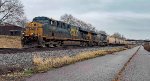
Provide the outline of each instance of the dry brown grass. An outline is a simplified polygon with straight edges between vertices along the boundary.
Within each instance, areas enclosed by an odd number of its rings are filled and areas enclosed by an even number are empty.
[[[69,57],[71,56],[67,56],[55,58],[48,57],[50,58],[43,58],[37,55],[34,56],[33,60],[34,66],[35,64],[34,71],[37,72],[44,72],[49,70],[53,68],[56,68],[64,66],[64,65],[73,64],[73,63],[85,60],[93,58],[100,56],[102,56],[108,54],[112,54],[112,53],[124,50],[123,48],[115,48],[117,49],[105,50],[101,50],[89,52],[83,52],[79,54],[78,54],[75,56]]]
[[[0,48],[22,48],[21,41],[21,37],[17,36],[10,36],[0,35]]]
[[[148,43],[146,43],[142,46],[144,46],[144,49],[150,52],[150,44]]]
[[[130,49],[134,47],[136,47],[136,45],[127,45],[126,43],[125,48],[129,48]]]

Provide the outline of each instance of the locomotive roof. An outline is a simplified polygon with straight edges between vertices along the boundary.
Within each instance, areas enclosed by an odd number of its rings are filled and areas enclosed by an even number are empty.
[[[41,18],[40,16],[38,17],[33,18],[33,20],[37,19],[48,20],[50,18],[42,16]]]
[[[43,16],[40,16],[38,17],[33,18],[33,20],[36,19],[49,20],[50,20],[63,23],[68,25],[72,26],[74,25],[68,24],[62,21],[54,20],[54,19]],[[96,32],[87,30],[83,28],[77,26],[73,26],[79,28],[80,31],[86,32],[90,32],[95,35],[97,35],[97,33]]]
[[[100,35],[107,36],[107,35],[103,33],[99,33],[102,34]]]

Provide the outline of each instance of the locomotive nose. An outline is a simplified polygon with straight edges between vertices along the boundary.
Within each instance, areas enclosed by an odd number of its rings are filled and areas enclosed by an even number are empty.
[[[37,36],[42,34],[42,29],[41,31],[42,25],[42,24],[35,22],[29,22],[31,23],[27,23],[25,33],[27,36]]]

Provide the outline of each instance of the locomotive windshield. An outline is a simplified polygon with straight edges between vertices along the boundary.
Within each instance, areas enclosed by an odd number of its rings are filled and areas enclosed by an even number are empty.
[[[33,19],[33,22],[38,22],[43,24],[47,24],[50,23],[49,19],[48,19],[44,17],[37,17]]]

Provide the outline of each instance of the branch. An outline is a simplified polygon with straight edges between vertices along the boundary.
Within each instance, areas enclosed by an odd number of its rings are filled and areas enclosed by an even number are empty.
[[[12,6],[8,8],[8,12],[0,19],[0,24],[4,21],[4,17],[6,21],[6,18],[5,18],[11,11],[12,13],[11,9],[14,8],[15,5],[12,5]]]
[[[9,12],[5,14],[0,20],[0,25],[2,23],[4,19],[9,13]]]
[[[0,8],[6,3],[11,1],[4,1],[1,5],[0,3]]]

